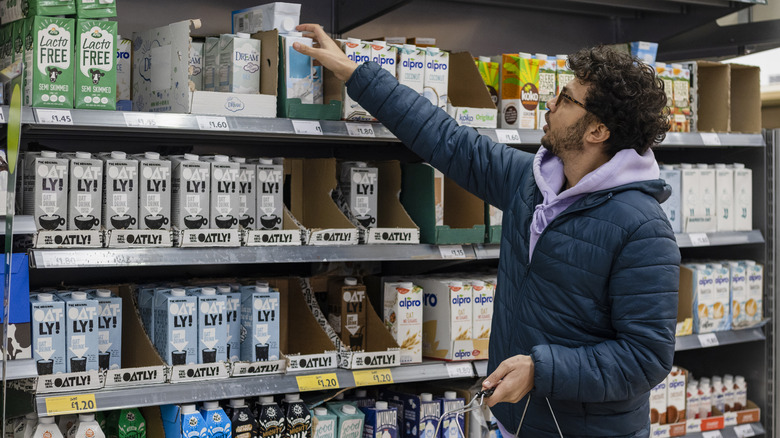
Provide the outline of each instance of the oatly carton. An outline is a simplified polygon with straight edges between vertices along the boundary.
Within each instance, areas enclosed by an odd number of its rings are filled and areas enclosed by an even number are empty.
[[[170,156],[172,168],[172,225],[179,230],[209,228],[210,220],[210,186],[211,180],[210,175],[211,167],[210,163],[199,160],[199,156],[194,154],[186,154],[179,156]]]
[[[198,363],[197,347],[198,343],[197,316],[197,298],[193,296],[188,296],[185,289],[175,288],[166,291],[162,291],[155,294],[154,316],[155,332],[154,341],[158,352],[168,365],[181,365]]]
[[[104,194],[103,224],[105,229],[138,229],[138,161],[129,157],[123,152],[114,151],[110,153],[101,154],[100,156],[104,162]]]
[[[425,60],[426,51],[411,44],[404,44],[398,48],[397,76],[399,83],[407,86],[420,94],[423,94],[424,84]]]
[[[220,37],[208,37],[205,41],[203,48],[203,91],[216,91],[219,79],[218,77]]]
[[[236,361],[240,360],[241,320],[241,292],[233,292],[229,286],[217,286],[217,291],[220,295],[224,295],[226,299],[226,315],[227,329],[226,352],[227,359],[231,361]]]
[[[734,208],[736,213],[734,227],[734,231],[747,231],[752,230],[752,183],[752,170],[747,168],[741,163],[735,163],[731,166],[734,170]]]
[[[94,20],[85,20],[79,19],[77,23],[76,56],[78,63],[75,85],[75,108],[84,109],[93,109],[116,110],[116,94],[117,74],[115,58],[115,52],[117,44],[117,23],[112,21]]]
[[[198,363],[206,363],[223,362],[227,360],[227,336],[228,326],[226,318],[227,304],[227,297],[222,294],[217,294],[216,288],[205,287],[196,292],[190,294],[197,298],[198,318]]]
[[[138,311],[140,315],[142,323],[147,335],[154,345],[155,324],[154,326],[154,298],[157,288],[148,285],[138,287],[137,302]]]
[[[203,66],[204,42],[193,42],[190,45],[190,71],[189,80],[193,83],[195,91],[203,90],[204,83],[203,80]]]
[[[99,338],[98,347],[99,351],[98,356],[98,361],[99,369],[104,370],[121,368],[122,334],[122,298],[113,296],[111,290],[101,289],[97,289],[90,294],[91,298],[97,301],[98,305],[98,328]]]
[[[102,214],[103,170],[103,161],[95,159],[88,152],[76,152],[72,154],[67,154],[63,156],[69,158],[69,172],[70,176],[68,201],[68,230],[87,230],[100,229]]]
[[[69,164],[67,158],[58,158],[56,152],[46,151],[38,153],[25,153],[25,159],[23,177],[23,214],[32,215],[37,229],[42,230],[65,230],[68,219],[68,197],[69,177],[68,168]]]
[[[172,190],[171,173],[171,161],[161,158],[158,152],[147,152],[133,156],[139,163],[138,213],[139,229],[170,229],[171,223],[171,196]]]
[[[66,364],[67,372],[79,372],[93,370],[98,370],[98,351],[99,339],[98,318],[99,310],[97,301],[89,298],[86,292],[68,292],[58,294],[65,303],[66,329],[66,350],[67,360]]]
[[[65,108],[73,108],[74,90],[74,64],[73,60],[75,20],[67,18],[35,16],[33,30],[35,38],[33,52],[33,64],[28,67],[34,72],[32,78],[32,105],[36,107]]]
[[[398,438],[397,415],[396,408],[389,407],[387,402],[383,401],[377,401],[374,407],[359,407],[365,415],[364,431],[363,438],[370,438],[381,437],[384,438]]]
[[[239,211],[239,182],[240,164],[235,162],[231,162],[228,156],[222,155],[215,155],[202,158],[205,162],[211,162],[210,208],[211,224],[211,228],[234,229],[238,229]]]
[[[493,314],[494,286],[493,284],[480,280],[469,280],[472,291],[472,301],[473,339],[489,339],[491,331],[491,326]]]
[[[66,372],[66,334],[65,303],[55,295],[48,293],[32,294],[30,298],[32,327],[32,342],[33,358],[36,362],[37,371],[38,375],[42,375]]]
[[[257,94],[260,90],[260,62],[261,44],[260,40],[251,38],[249,34],[239,33],[235,35],[222,35],[220,39],[219,70],[220,79],[217,91],[247,94]]]
[[[249,229],[254,228],[257,221],[257,180],[256,182],[257,164],[247,163],[245,158],[241,157],[232,157],[232,161],[239,164],[238,188],[239,192],[239,200],[238,219],[240,227],[244,229]]]
[[[396,62],[398,49],[395,46],[389,45],[384,41],[374,41],[370,43],[371,47],[371,60],[380,65],[385,70],[389,72],[393,77],[397,76]]]
[[[332,278],[328,283],[328,305],[329,313],[328,320],[331,326],[340,337],[345,346],[353,350],[365,351],[366,347],[366,315],[368,302],[365,285],[359,284],[356,278],[352,277],[343,278]]]
[[[722,163],[714,164],[715,170],[715,186],[716,194],[715,198],[717,222],[717,231],[734,231],[734,200],[733,191],[734,187],[733,170]]]
[[[341,163],[340,180],[341,189],[350,209],[348,217],[354,218],[355,224],[367,228],[376,227],[377,219],[378,193],[378,169],[375,167],[368,167],[365,162],[345,162]]]
[[[279,292],[269,290],[267,286],[249,286],[242,289],[241,316],[242,333],[241,346],[241,360],[251,362],[259,361],[278,360],[280,356],[279,344],[280,340],[280,303]]]
[[[671,188],[671,195],[661,206],[672,226],[673,232],[678,233],[682,233],[681,202],[681,170],[669,165],[660,165],[660,178],[664,180]]]
[[[383,287],[384,315],[384,322],[401,349],[401,363],[420,363],[422,359],[423,297],[423,289],[410,281],[406,282],[386,282]]]
[[[283,225],[284,195],[283,191],[284,179],[283,165],[280,162],[275,164],[273,160],[261,158],[257,162],[257,188],[256,207],[257,229],[274,230],[281,229]]]
[[[349,59],[360,65],[371,60],[371,45],[358,39],[353,38],[349,38],[340,42],[342,49]],[[371,115],[347,94],[346,86],[342,90],[343,112],[342,117],[344,120],[367,121],[373,121],[376,119]]]
[[[428,47],[426,51],[424,77],[424,83],[423,96],[427,98],[432,103],[438,107],[446,110],[448,95],[448,83],[449,53],[438,48],[434,47]]]

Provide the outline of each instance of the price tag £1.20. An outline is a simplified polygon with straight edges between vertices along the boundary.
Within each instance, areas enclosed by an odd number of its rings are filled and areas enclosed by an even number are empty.
[[[334,373],[327,373],[325,374],[321,374],[301,376],[296,376],[297,384],[298,382],[299,391],[306,391],[330,389],[334,389],[339,388],[338,376]]]
[[[386,384],[394,383],[391,369],[388,368],[384,369],[364,370],[356,371],[352,371],[356,386],[362,386]]]
[[[51,397],[45,398],[46,412],[48,416],[68,414],[93,412],[97,410],[94,394],[84,394],[80,395]]]

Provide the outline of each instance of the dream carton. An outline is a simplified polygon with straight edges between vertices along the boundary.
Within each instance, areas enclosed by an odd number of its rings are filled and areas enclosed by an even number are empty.
[[[65,303],[66,329],[66,338],[67,372],[79,372],[98,369],[98,351],[99,339],[98,318],[99,310],[97,301],[89,298],[86,292],[66,292],[58,295]]]
[[[139,199],[138,190],[138,161],[129,157],[123,152],[116,151],[99,155],[104,162],[103,225],[105,229],[138,229],[138,203]]]
[[[216,37],[208,37],[205,41],[203,48],[203,91],[216,91],[217,89],[219,79],[218,75],[220,38]]]
[[[69,158],[69,171],[70,175],[68,201],[68,230],[85,230],[100,229],[102,214],[103,170],[103,164],[101,160],[92,158],[92,155],[86,152],[77,152],[65,155]]]
[[[75,20],[66,18],[36,16],[33,25],[34,45],[32,51],[32,64],[28,64],[28,68],[33,71],[32,82],[32,106],[37,107],[66,108],[73,108],[74,90],[74,68],[73,61]]]
[[[115,56],[117,44],[117,23],[112,21],[86,20],[77,20],[76,57],[78,61],[78,70],[76,74],[75,91],[75,107],[79,109],[93,109],[116,110],[116,97],[117,75]]]
[[[117,369],[121,368],[122,335],[122,299],[117,296],[113,296],[111,290],[99,289],[91,293],[90,297],[98,302],[98,330],[99,338],[98,347],[99,351],[98,356],[98,365],[101,370],[113,369]]]
[[[224,35],[220,37],[219,60],[219,82],[217,91],[247,94],[257,94],[260,90],[260,62],[261,44],[260,40],[250,38],[250,34],[241,33],[234,35]]]
[[[132,156],[139,162],[139,178],[138,201],[139,211],[138,215],[139,229],[170,229],[171,223],[171,172],[171,161],[161,158],[158,152],[147,152],[146,153]]]
[[[37,230],[63,230],[68,220],[68,187],[69,175],[68,171],[69,161],[64,158],[58,158],[56,152],[42,151],[38,153],[27,152],[25,155],[23,177],[23,214],[32,215]]]
[[[241,352],[241,360],[250,362],[276,360],[280,358],[280,299],[279,292],[268,290],[268,287],[251,286],[241,289],[241,323],[242,327]]]
[[[434,47],[428,47],[426,51],[424,77],[424,84],[423,95],[436,106],[446,110],[448,97],[448,83],[449,75],[448,71],[449,65],[449,53],[438,48]]]
[[[206,363],[223,362],[227,360],[227,336],[228,326],[226,318],[227,304],[227,296],[216,293],[216,288],[205,287],[198,292],[190,293],[197,298],[198,329],[198,363]]]
[[[240,164],[235,162],[231,162],[228,156],[222,155],[216,155],[214,156],[204,157],[203,160],[211,163],[210,206],[211,228],[232,229],[238,229],[239,205],[239,191],[238,182],[240,170]]]
[[[423,289],[410,282],[386,282],[384,286],[384,322],[401,348],[401,364],[422,362],[423,294]]]
[[[190,67],[191,69],[189,79],[193,84],[195,91],[203,90],[203,66],[204,42],[192,42],[190,45]]]
[[[37,371],[38,375],[42,375],[66,372],[66,331],[65,308],[64,302],[54,295],[49,293],[39,293],[30,296],[32,327],[32,342],[33,358],[36,362]]]
[[[186,290],[177,288],[155,293],[154,314],[155,331],[154,340],[158,352],[169,365],[177,365],[194,364],[198,362],[197,348],[198,342],[197,317],[197,298],[193,296],[188,296]]]

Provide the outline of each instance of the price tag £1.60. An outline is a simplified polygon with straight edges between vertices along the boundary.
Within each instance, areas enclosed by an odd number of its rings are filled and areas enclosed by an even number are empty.
[[[521,139],[518,131],[509,129],[496,129],[496,135],[499,143],[512,144],[516,144],[521,143]]]
[[[197,120],[200,130],[207,130],[226,131],[230,130],[226,117],[204,116],[197,116]]]
[[[84,394],[82,395],[63,396],[53,397],[49,397],[45,399],[46,408],[46,412],[48,416],[79,413],[93,412],[97,410],[94,394]]]

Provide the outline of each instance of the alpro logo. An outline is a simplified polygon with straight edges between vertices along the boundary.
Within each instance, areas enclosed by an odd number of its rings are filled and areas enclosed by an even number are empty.
[[[434,307],[437,305],[438,298],[435,294],[425,293],[424,296],[423,301],[425,306]]]
[[[539,101],[539,93],[537,88],[535,84],[530,83],[526,83],[523,87],[521,91],[521,103],[524,108],[529,111],[533,111],[537,108]]]
[[[445,71],[448,69],[448,65],[441,63],[437,61],[429,61],[431,62],[427,62],[426,66],[427,68],[432,70],[435,72],[439,70]]]
[[[424,65],[422,61],[416,61],[412,59],[408,59],[403,61],[402,66],[406,68],[413,69],[423,69]]]
[[[493,296],[479,295],[474,298],[474,303],[477,304],[488,304],[493,302]]]
[[[399,302],[400,307],[404,308],[419,307],[423,304],[420,300],[416,300],[409,297],[405,297],[404,299]]]
[[[452,304],[455,305],[459,306],[470,305],[472,301],[470,297],[458,296],[456,296],[452,298]]]
[[[675,381],[669,384],[669,389],[675,389],[686,386],[684,381]]]
[[[470,358],[472,357],[472,353],[462,349],[454,353],[454,357],[460,359]]]
[[[379,64],[380,66],[385,65],[391,65],[391,66],[395,65],[395,60],[392,58],[385,56],[378,56],[373,59],[373,61]]]
[[[702,279],[698,281],[698,284],[701,286],[710,285],[708,284],[713,284],[713,280],[711,279]]]
[[[719,285],[721,284],[728,283],[729,281],[729,279],[727,278],[718,278],[715,280],[715,284]]]
[[[348,58],[357,63],[364,63],[369,61],[370,59],[368,55],[363,55],[359,53],[353,53],[355,54],[350,54],[349,53]]]

